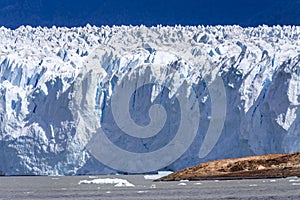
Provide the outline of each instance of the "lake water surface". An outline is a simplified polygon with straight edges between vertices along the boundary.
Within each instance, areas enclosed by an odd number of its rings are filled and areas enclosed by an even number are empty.
[[[146,180],[143,175],[115,175],[111,176],[81,176],[49,177],[41,176],[33,177],[29,176],[17,177],[0,177],[0,199],[42,199],[46,200],[55,199],[78,199],[82,200],[93,199],[115,199],[119,200],[144,199],[151,199],[155,200],[166,199],[277,199],[300,199],[300,178],[293,177],[282,179],[267,179],[219,181],[188,181],[166,182],[154,182],[151,180]],[[93,180],[99,178],[103,180],[112,180],[107,178],[113,178],[124,179],[134,185],[134,187],[125,186],[113,184],[78,184],[82,180]]]

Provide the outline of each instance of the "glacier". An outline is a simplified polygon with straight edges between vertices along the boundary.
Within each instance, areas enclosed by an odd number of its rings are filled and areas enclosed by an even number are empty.
[[[172,141],[181,121],[185,117],[188,124],[186,131],[196,132],[178,158],[159,170],[173,171],[203,162],[224,158],[273,153],[288,153],[300,151],[300,95],[300,26],[264,26],[243,28],[238,26],[157,26],[153,27],[137,26],[106,26],[98,27],[88,25],[74,28],[56,27],[49,28],[22,26],[14,30],[3,27],[0,30],[0,175],[61,175],[118,173],[122,172],[97,158],[88,147],[89,142],[100,127],[114,144],[130,152],[143,153],[152,152],[162,148]],[[224,83],[226,110],[224,121],[217,139],[208,152],[199,157],[199,151],[204,143],[212,117],[222,106],[214,105],[213,82],[219,78]],[[180,112],[180,102],[175,98],[178,91],[182,91],[187,98],[192,98],[191,87],[195,93],[200,116],[193,116]],[[128,82],[138,85],[144,82],[154,81],[159,84],[133,88],[133,95],[123,94],[128,96],[127,106],[122,104],[112,107],[114,92],[125,87]],[[122,125],[122,119],[117,122],[115,117],[120,115],[129,118],[134,131],[129,135],[130,129],[126,128],[129,122]],[[144,134],[145,127],[160,133],[139,138],[137,133]],[[119,159],[113,152],[109,152],[112,161]],[[137,163],[128,163],[127,167],[134,168]],[[126,111],[115,115],[121,108]],[[169,90],[160,85],[168,85]],[[98,150],[105,151],[99,145]],[[158,156],[157,160],[164,159]]]

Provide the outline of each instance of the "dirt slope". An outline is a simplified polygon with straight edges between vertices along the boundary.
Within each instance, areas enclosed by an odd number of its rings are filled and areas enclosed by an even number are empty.
[[[191,180],[228,179],[260,178],[275,178],[293,176],[300,176],[300,152],[290,154],[272,154],[260,156],[252,156],[241,158],[228,159],[220,160],[204,163],[175,172],[165,177],[160,178],[156,181],[167,181],[184,180],[182,179]]]

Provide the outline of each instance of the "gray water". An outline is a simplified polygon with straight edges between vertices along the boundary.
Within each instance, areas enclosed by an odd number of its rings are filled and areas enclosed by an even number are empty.
[[[46,200],[55,199],[78,199],[82,200],[91,199],[115,199],[119,200],[142,199],[153,199],[157,200],[168,199],[276,199],[300,199],[300,179],[295,177],[283,179],[269,179],[217,181],[162,182],[152,182],[152,180],[145,180],[143,175],[115,175],[113,176],[105,176],[91,177],[85,176],[63,177],[0,177],[0,199],[42,199]],[[95,178],[108,178],[120,178],[125,179],[134,184],[136,187],[116,187],[112,185],[86,184],[77,184],[81,180],[91,180]]]

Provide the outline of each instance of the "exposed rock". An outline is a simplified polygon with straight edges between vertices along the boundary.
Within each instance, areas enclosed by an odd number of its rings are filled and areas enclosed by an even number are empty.
[[[165,181],[188,180],[198,180],[221,179],[235,179],[258,178],[279,178],[293,176],[300,176],[300,152],[290,154],[272,154],[260,156],[251,156],[242,158],[226,159],[209,162],[204,163],[175,172],[167,176],[161,178],[156,181]]]

